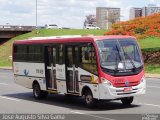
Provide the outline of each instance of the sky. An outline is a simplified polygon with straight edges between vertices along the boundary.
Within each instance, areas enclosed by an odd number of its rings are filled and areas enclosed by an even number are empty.
[[[121,20],[124,21],[129,19],[129,9],[132,7],[144,7],[149,5],[147,4],[155,4],[160,7],[160,0],[37,0],[37,20],[38,26],[43,26],[46,24],[56,24],[62,27],[78,28],[82,28],[83,27],[83,23],[85,19],[85,16],[92,14],[96,15],[96,7],[112,7],[121,8]],[[0,25],[4,25],[8,24],[13,25],[36,25],[36,0],[0,0]]]

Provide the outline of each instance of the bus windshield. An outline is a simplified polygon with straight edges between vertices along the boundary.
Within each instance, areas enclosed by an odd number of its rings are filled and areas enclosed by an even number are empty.
[[[118,73],[136,72],[138,69],[143,67],[142,61],[140,53],[139,48],[135,40],[136,39],[132,39],[128,38],[130,39],[119,39],[101,40],[97,41],[97,46],[98,44],[100,58],[101,66],[105,71],[117,73],[120,72]]]

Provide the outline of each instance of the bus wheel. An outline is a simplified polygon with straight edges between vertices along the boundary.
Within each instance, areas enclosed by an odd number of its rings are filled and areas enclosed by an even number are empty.
[[[122,98],[121,100],[124,106],[125,105],[131,105],[131,104],[133,101],[134,97],[125,97],[127,98]]]
[[[40,87],[38,83],[35,83],[33,86],[33,95],[35,99],[43,99],[47,97],[48,93],[49,92],[43,91],[41,90]]]
[[[89,90],[90,91],[86,91],[85,96],[85,103],[88,108],[92,108],[96,107],[96,102],[97,100],[93,98],[92,92]]]

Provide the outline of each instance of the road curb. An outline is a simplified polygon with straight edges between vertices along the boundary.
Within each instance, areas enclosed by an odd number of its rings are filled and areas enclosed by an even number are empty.
[[[155,78],[160,79],[160,74],[154,74],[146,73],[145,76],[147,78]]]
[[[0,67],[1,70],[12,70],[12,67]]]

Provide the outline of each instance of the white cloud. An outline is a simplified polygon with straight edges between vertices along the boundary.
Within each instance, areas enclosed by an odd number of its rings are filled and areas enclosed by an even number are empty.
[[[116,0],[100,0],[102,1],[96,0],[37,0],[38,2],[38,25],[43,25],[47,23],[53,23],[58,24],[61,26],[71,27],[82,28],[83,22],[84,20],[86,15],[91,14],[96,14],[96,7],[102,6],[103,7],[107,6],[109,7],[113,7],[118,6],[119,2]],[[35,5],[36,5],[35,0],[9,0],[0,0],[0,5],[1,3],[0,10],[0,15],[1,19],[0,20],[0,24],[4,24],[8,23],[13,24],[35,25],[35,17],[36,9]]]
[[[154,3],[155,3],[155,0],[148,0],[149,2]]]
[[[44,24],[45,22],[49,23],[57,21],[56,22],[56,23],[61,25],[62,26],[71,26],[79,28],[80,27],[82,28],[83,23],[86,15],[91,14],[96,14],[96,7],[115,7],[120,5],[120,2],[115,0],[100,0],[102,1],[96,0],[68,0],[68,2],[65,1],[67,0],[62,0],[55,2],[55,0],[51,1],[51,0],[46,1],[48,2],[40,1],[39,5],[38,9],[39,8],[38,12],[39,14],[39,18],[42,17],[46,19],[46,21],[43,19],[39,19],[39,22]]]
[[[57,24],[61,26],[68,27],[82,28],[84,20],[86,15],[92,14],[96,14],[96,7],[117,7],[121,8],[121,12],[123,17],[121,18],[124,20],[128,19],[129,9],[130,3],[129,5],[129,0],[37,0],[38,2],[38,25],[52,24]],[[20,25],[18,24],[29,25],[35,25],[36,7],[36,0],[0,0],[0,24],[7,24],[5,23],[15,24]],[[143,1],[152,3],[156,1],[154,0],[143,0]],[[137,1],[139,0],[135,0],[135,2]]]

